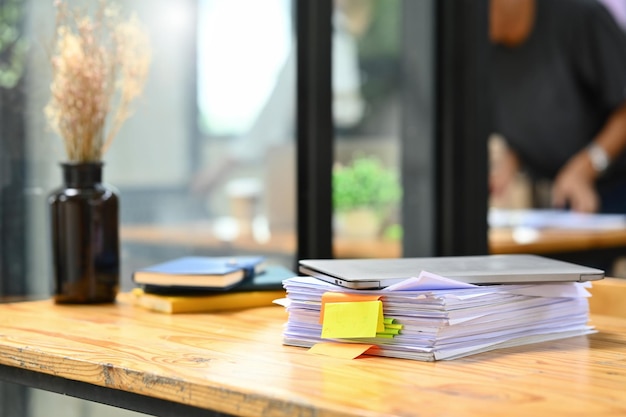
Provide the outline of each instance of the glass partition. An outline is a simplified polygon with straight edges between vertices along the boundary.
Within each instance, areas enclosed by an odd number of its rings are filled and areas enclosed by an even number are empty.
[[[144,93],[133,105],[132,113],[105,155],[104,180],[119,189],[121,201],[122,289],[130,289],[133,269],[182,255],[232,255],[252,253],[266,255],[269,260],[292,268],[295,255],[295,69],[292,6],[290,0],[183,0],[174,2],[162,0],[134,0],[120,3],[124,14],[135,13],[148,32],[152,47],[152,62]],[[5,292],[48,296],[50,287],[47,195],[61,183],[59,163],[65,158],[62,140],[49,129],[43,111],[50,95],[51,66],[48,57],[53,44],[55,13],[52,2],[18,1],[3,2],[3,18],[13,16],[22,33],[18,42],[2,51],[3,62],[17,62],[11,73],[2,65],[2,151],[1,181],[3,210],[2,281]],[[95,1],[68,1],[69,6],[95,11]]]
[[[401,62],[403,50],[402,37],[401,0],[344,0],[335,2],[333,21],[333,112],[335,127],[335,164],[333,169],[334,239],[334,253],[336,257],[400,257],[402,225],[400,215],[402,193],[400,156],[402,123],[401,112]]]

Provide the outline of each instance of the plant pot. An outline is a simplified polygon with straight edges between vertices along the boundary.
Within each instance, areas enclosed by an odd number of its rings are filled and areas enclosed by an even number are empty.
[[[368,208],[359,208],[343,212],[337,214],[337,218],[338,234],[347,238],[377,238],[379,235],[381,224],[380,218],[375,210]]]

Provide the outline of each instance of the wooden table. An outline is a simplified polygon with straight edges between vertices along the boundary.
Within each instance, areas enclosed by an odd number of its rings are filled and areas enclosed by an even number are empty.
[[[48,300],[0,305],[0,379],[75,396],[156,415],[207,415],[207,410],[243,416],[442,416],[626,416],[626,316],[594,315],[592,320],[599,330],[597,334],[490,352],[452,361],[431,363],[376,357],[345,360],[311,354],[305,349],[281,345],[282,327],[287,317],[282,307],[268,307],[219,314],[167,315],[140,310],[121,300],[115,305],[78,306],[57,306]],[[626,291],[624,286],[619,289],[623,301]],[[603,293],[614,294],[612,287]]]
[[[614,249],[621,250],[626,256],[626,229],[612,230],[581,230],[547,229],[536,230],[536,236],[530,236],[527,240],[516,238],[514,228],[492,228],[489,232],[489,239],[490,254],[521,253],[547,254],[556,253],[579,252]]]
[[[121,237],[123,242],[156,246],[175,246],[199,249],[221,251],[235,250],[251,253],[295,255],[296,251],[296,237],[293,231],[274,231],[268,241],[264,242],[256,241],[251,234],[242,235],[231,241],[220,240],[215,236],[211,223],[203,222],[198,224],[178,225],[122,225],[121,230]],[[333,249],[335,257],[344,258],[397,258],[402,256],[401,242],[396,240],[372,239],[363,239],[337,237],[333,238]]]
[[[210,224],[201,224],[158,226],[146,225],[126,225],[121,228],[121,236],[124,242],[157,246],[174,246],[200,249],[225,250],[235,250],[255,253],[296,254],[296,240],[293,232],[283,231],[274,233],[268,242],[257,242],[250,236],[241,236],[231,242],[221,241],[216,238]],[[608,253],[611,257],[622,254],[626,255],[626,230],[585,231],[550,229],[538,230],[533,239],[524,241],[516,238],[513,228],[493,228],[488,231],[489,252],[493,254],[520,253],[531,253],[549,255],[573,255],[597,252]],[[377,239],[353,239],[335,236],[333,240],[334,256],[338,258],[395,258],[402,257],[402,246],[400,241]]]

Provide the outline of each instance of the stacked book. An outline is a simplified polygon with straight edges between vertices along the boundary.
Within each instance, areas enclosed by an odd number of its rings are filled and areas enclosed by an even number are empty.
[[[144,267],[134,272],[132,278],[137,287],[129,294],[124,294],[125,299],[137,306],[154,311],[171,314],[180,313],[202,313],[272,305],[275,299],[284,297],[283,280],[295,276],[293,272],[279,265],[267,265],[263,256],[216,257],[206,256],[187,256]]]
[[[595,331],[588,324],[588,283],[559,283],[516,285],[487,285],[479,286],[457,282],[423,271],[420,276],[408,285],[390,287],[380,290],[354,290],[335,285],[313,277],[293,277],[282,282],[287,292],[286,307],[289,314],[283,340],[286,345],[310,347],[327,342],[338,344],[359,344],[368,346],[367,354],[428,361],[453,359],[490,350],[588,334]],[[381,313],[376,312],[375,301],[380,303]],[[368,328],[363,332],[354,332],[354,328]],[[362,322],[373,321],[371,325]]]

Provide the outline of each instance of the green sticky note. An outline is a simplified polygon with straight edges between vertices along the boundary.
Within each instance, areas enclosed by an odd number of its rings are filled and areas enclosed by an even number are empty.
[[[382,332],[378,332],[377,334],[385,334],[396,335],[400,333],[400,329],[396,329],[384,328],[386,329]]]
[[[384,331],[382,301],[361,301],[359,302],[348,302],[326,303],[324,317],[322,325],[322,338],[359,338],[376,337],[376,333]]]

